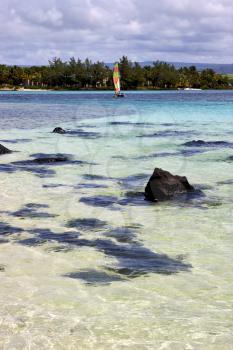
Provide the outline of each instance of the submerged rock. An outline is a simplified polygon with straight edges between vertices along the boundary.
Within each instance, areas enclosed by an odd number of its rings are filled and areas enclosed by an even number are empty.
[[[161,201],[170,199],[176,195],[194,191],[194,187],[190,185],[186,177],[183,176],[173,175],[167,171],[159,168],[155,168],[153,173],[145,189],[145,199],[152,201]]]
[[[53,131],[53,133],[57,133],[62,134],[66,133],[66,131],[60,127],[56,127]]]
[[[69,158],[64,156],[56,156],[52,157],[44,157],[32,159],[34,160],[31,162],[34,162],[40,164],[46,164],[60,162],[65,162],[69,160]]]
[[[101,135],[99,132],[91,131],[86,131],[82,129],[70,130],[65,130],[60,127],[56,127],[53,131],[53,133],[64,134],[65,134],[71,137],[78,137],[82,138],[93,139],[101,137]]]
[[[78,129],[74,130],[67,130],[66,133],[68,135],[71,137],[78,137],[88,139],[95,139],[101,137],[101,134],[99,132],[91,131],[86,131],[82,129]]]
[[[233,156],[231,155],[232,156],[227,157],[226,161],[228,162],[232,162],[233,160]]]
[[[34,159],[26,160],[21,162],[22,166],[24,164],[32,163],[31,164],[35,163],[38,164],[43,164],[52,165],[57,163],[74,164],[82,165],[86,164],[91,165],[89,164],[93,165],[96,163],[90,163],[85,161],[77,160],[73,159],[73,156],[69,154],[58,153],[56,154],[37,153],[35,154],[31,154],[30,157]],[[20,162],[17,163],[20,165]]]
[[[186,142],[182,145],[189,147],[200,147],[205,145],[206,143],[205,141],[201,140],[193,140],[191,141]]]
[[[233,144],[229,142],[223,141],[211,141],[195,140],[191,140],[193,141],[189,141],[183,144],[183,146],[192,147],[226,147],[233,147]]]
[[[0,144],[0,155],[4,154],[8,154],[13,152],[12,151],[8,149],[4,146]]]

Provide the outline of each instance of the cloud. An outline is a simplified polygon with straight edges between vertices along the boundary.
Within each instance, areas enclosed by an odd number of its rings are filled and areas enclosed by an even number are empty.
[[[49,0],[1,0],[0,7],[0,62],[11,64],[46,64],[51,57],[58,56],[67,59],[72,56],[83,58],[89,57],[93,60],[102,60],[106,62],[112,62],[124,54],[137,61],[159,59],[172,61],[207,62],[220,62],[231,63],[233,55],[233,27],[232,23],[233,11],[233,5],[232,0],[198,0],[194,1],[186,0],[163,0],[159,1],[149,0],[111,0]]]

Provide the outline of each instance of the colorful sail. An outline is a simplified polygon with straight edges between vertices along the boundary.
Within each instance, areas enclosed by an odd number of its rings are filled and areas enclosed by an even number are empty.
[[[120,76],[118,63],[115,63],[113,73],[113,79],[115,90],[115,91],[117,94],[120,93]]]

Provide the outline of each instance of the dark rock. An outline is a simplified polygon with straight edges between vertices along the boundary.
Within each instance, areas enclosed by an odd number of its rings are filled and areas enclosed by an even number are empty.
[[[34,159],[23,161],[22,162],[26,164],[29,163],[44,164],[49,165],[53,165],[57,163],[74,164],[82,165],[86,164],[90,165],[95,165],[97,164],[86,162],[87,161],[75,160],[74,161],[73,157],[68,154],[60,154],[62,153],[54,154],[37,153],[35,154],[30,155],[30,157],[34,157]]]
[[[53,133],[63,134],[67,132],[66,131],[60,127],[56,127],[53,131]]]
[[[159,168],[155,168],[153,174],[150,179],[145,189],[145,199],[152,201],[161,201],[170,199],[176,195],[180,194],[194,191],[194,188],[189,183],[186,177],[179,176],[177,175],[173,175],[167,171]]]
[[[229,142],[223,141],[209,141],[197,140],[193,140],[185,143],[182,145],[189,147],[233,147],[233,144]]]
[[[4,154],[8,154],[13,152],[12,151],[8,149],[4,146],[0,144],[0,155]]]
[[[8,164],[0,164],[0,172],[3,172],[11,174],[17,171],[23,171],[30,172],[42,178],[55,176],[55,172],[53,170],[46,168],[49,166],[74,165],[78,165],[82,166],[87,165],[95,165],[97,164],[86,162],[87,161],[75,160],[72,156],[65,154],[48,154],[39,153],[29,156],[34,159],[29,159],[12,162]]]
[[[60,162],[65,162],[69,160],[68,157],[62,156],[54,156],[56,157],[52,157],[36,158],[32,161],[39,164],[44,164]]]
[[[205,141],[201,140],[191,140],[193,141],[189,141],[183,144],[184,146],[191,147],[200,147],[205,145],[206,143]]]

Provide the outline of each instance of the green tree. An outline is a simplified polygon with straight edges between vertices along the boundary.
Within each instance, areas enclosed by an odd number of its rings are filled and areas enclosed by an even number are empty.
[[[132,87],[132,62],[128,60],[127,56],[123,56],[120,60],[119,62],[119,66],[121,78],[121,83],[122,89],[126,90]]]

